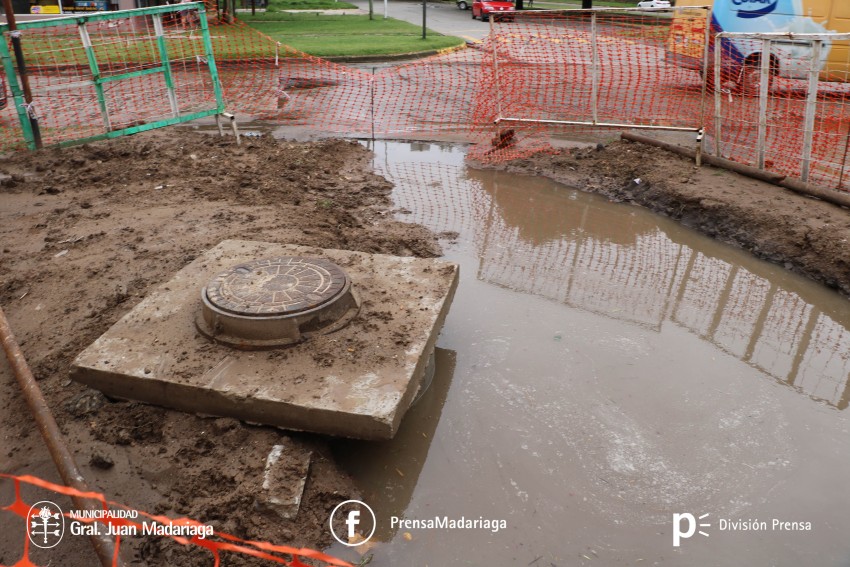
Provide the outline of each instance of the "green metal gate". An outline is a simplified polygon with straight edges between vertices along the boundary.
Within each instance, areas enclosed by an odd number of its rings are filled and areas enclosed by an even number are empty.
[[[213,53],[205,8],[200,1],[122,11],[97,13],[18,23],[16,31],[10,32],[7,24],[0,25],[5,41],[0,42],[0,56],[13,100],[23,142],[30,150],[42,145],[69,145],[126,135],[222,113],[224,106],[221,84]],[[24,69],[10,49],[13,34],[18,34]],[[31,103],[26,101],[22,80],[24,74],[29,83]]]

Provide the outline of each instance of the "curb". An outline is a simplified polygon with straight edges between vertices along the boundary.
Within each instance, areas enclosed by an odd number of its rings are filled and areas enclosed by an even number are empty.
[[[457,46],[439,49],[408,53],[379,55],[359,56],[342,56],[320,57],[322,59],[336,63],[349,62],[353,63],[368,62],[378,62],[393,61],[409,59],[420,59],[430,57],[436,55],[444,55],[469,48],[468,44],[464,43]]]

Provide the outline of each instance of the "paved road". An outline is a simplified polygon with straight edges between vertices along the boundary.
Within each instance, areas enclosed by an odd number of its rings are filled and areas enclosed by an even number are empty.
[[[443,34],[457,36],[470,41],[477,41],[483,39],[489,32],[489,23],[471,19],[471,10],[457,10],[455,3],[438,2],[434,3],[428,2],[427,7],[426,24],[428,28]],[[421,26],[423,14],[421,2],[399,1],[388,1],[388,16]],[[552,9],[579,8],[580,2],[573,5],[566,5],[562,3],[548,5],[546,1],[535,2],[536,7]],[[384,17],[384,0],[373,0],[373,8],[375,17]],[[347,0],[363,9],[368,11],[368,0]],[[472,0],[466,0],[471,4]]]
[[[489,32],[489,23],[471,19],[471,10],[462,11],[457,9],[454,3],[428,3],[427,5],[426,27],[443,34],[457,36],[470,41],[477,41],[483,39]],[[388,6],[388,16],[422,26],[422,4],[418,2],[397,2],[389,1]],[[375,17],[384,17],[384,4],[382,0],[374,0],[374,11]],[[347,0],[363,9],[368,9],[368,0]]]

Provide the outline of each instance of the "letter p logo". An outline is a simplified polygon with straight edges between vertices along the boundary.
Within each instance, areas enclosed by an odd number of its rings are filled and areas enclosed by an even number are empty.
[[[673,543],[674,547],[679,547],[681,543],[681,539],[686,539],[691,537],[697,532],[697,520],[692,513],[673,513]],[[700,523],[698,527],[710,527],[710,523]],[[704,514],[698,517],[701,521],[710,515],[710,514]],[[709,534],[701,530],[698,533],[708,538]],[[683,530],[683,522],[687,524],[687,528]]]

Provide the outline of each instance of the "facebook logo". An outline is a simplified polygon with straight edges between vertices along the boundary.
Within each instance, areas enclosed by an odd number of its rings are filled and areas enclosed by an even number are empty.
[[[350,510],[348,514],[346,521],[348,528],[348,537],[351,541],[355,536],[355,528],[360,522],[359,518],[360,514],[360,510]]]
[[[348,500],[336,506],[330,516],[329,525],[333,537],[340,543],[346,546],[355,547],[369,541],[374,534],[376,526],[376,521],[374,513],[370,507],[363,502],[356,500]]]

